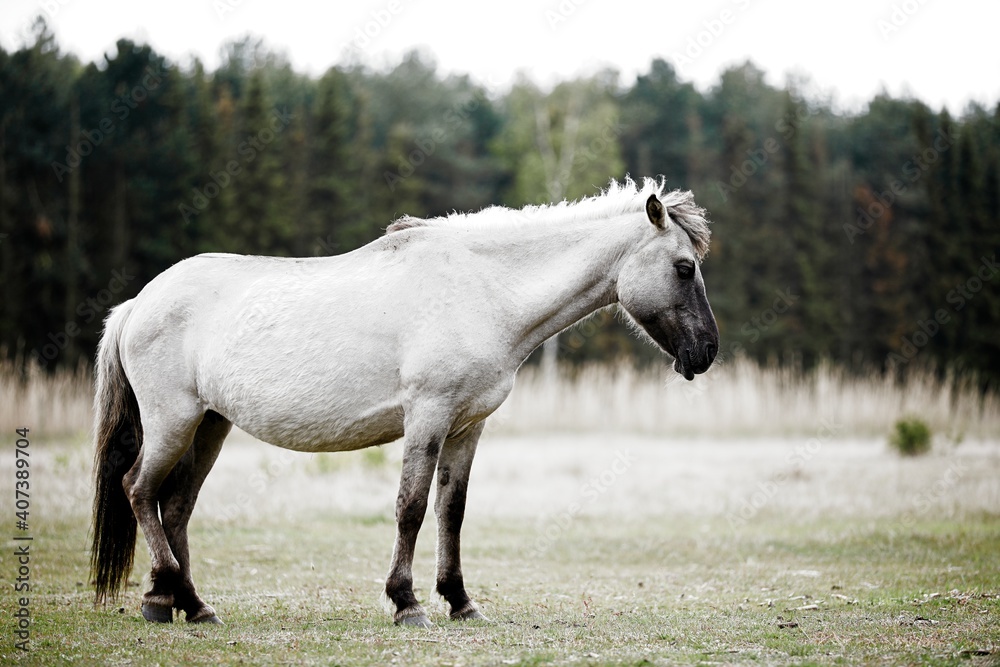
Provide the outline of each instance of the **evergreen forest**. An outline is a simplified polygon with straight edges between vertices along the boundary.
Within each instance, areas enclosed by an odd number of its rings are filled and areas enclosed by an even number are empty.
[[[661,59],[628,84],[612,70],[542,89],[526,78],[500,86],[438,71],[431,57],[415,51],[387,70],[348,63],[317,77],[301,73],[252,36],[226,45],[221,66],[210,72],[198,61],[176,64],[144,45],[124,40],[101,62],[83,62],[61,50],[48,28],[39,22],[31,45],[0,51],[0,349],[4,356],[51,370],[90,363],[108,308],[134,295],[153,277],[182,258],[206,251],[291,256],[330,255],[349,251],[376,238],[400,215],[433,216],[498,204],[517,207],[596,195],[612,178],[662,176],[670,188],[691,189],[713,222],[713,245],[702,269],[722,335],[722,358],[744,355],[763,362],[806,368],[830,361],[860,373],[924,367],[977,375],[985,389],[1000,379],[1000,109],[971,105],[955,115],[916,100],[877,95],[862,109],[846,111],[802,93],[802,81],[775,87],[751,61],[721,72],[714,86],[701,91]],[[659,353],[635,337],[615,314],[602,314],[560,337],[559,359],[572,364],[629,358],[642,365],[656,361]]]

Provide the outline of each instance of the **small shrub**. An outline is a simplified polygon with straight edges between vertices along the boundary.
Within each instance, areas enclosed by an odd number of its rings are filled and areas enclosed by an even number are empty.
[[[897,420],[894,426],[894,431],[890,437],[890,443],[897,452],[905,456],[915,456],[924,454],[930,450],[931,444],[931,430],[924,421],[916,417],[909,417]]]

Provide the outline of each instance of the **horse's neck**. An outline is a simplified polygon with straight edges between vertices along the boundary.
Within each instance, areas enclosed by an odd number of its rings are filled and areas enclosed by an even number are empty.
[[[512,324],[516,331],[513,350],[520,362],[545,340],[600,308],[615,302],[617,279],[621,264],[638,243],[645,229],[634,222],[635,214],[619,218],[578,221],[563,225],[555,223],[528,224],[509,238],[496,240],[497,246],[488,250],[504,264],[503,283],[504,292],[512,295]]]

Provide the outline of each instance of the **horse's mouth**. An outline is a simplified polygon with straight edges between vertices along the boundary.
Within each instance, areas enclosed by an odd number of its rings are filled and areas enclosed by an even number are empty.
[[[683,376],[686,380],[691,381],[694,379],[695,373],[691,364],[690,355],[689,350],[685,349],[675,355],[673,367],[675,371]]]
[[[660,347],[674,358],[673,369],[687,380],[692,381],[695,375],[690,355],[690,351],[687,347],[673,345],[668,338],[665,343],[660,343]]]

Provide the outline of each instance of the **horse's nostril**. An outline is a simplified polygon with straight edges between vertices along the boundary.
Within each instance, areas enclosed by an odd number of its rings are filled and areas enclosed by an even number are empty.
[[[707,342],[705,346],[705,353],[706,357],[709,361],[713,361],[716,356],[718,349],[716,344],[711,342]]]

